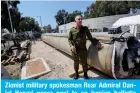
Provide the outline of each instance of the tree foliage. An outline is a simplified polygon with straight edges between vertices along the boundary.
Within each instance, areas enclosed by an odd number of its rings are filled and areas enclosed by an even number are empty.
[[[55,31],[55,33],[58,33],[59,32],[59,28],[60,27],[56,26]]]
[[[82,12],[77,10],[76,10],[71,13],[66,12],[63,8],[61,11],[60,9],[57,13],[57,15],[55,15],[55,20],[56,18],[57,25],[64,25],[62,24],[73,22],[75,20],[75,16],[78,15],[82,15]]]
[[[72,13],[68,14],[67,23],[72,22],[76,21],[75,20],[75,17],[78,15],[82,15],[82,12],[77,10],[73,11]]]
[[[20,32],[21,31],[40,31],[41,30],[37,21],[34,20],[36,19],[29,17],[23,17],[22,16],[21,21],[19,25]]]
[[[58,25],[62,25],[62,24],[66,23],[64,19],[64,18],[68,16],[68,12],[66,12],[63,8],[61,11],[60,9],[57,13],[57,15],[55,15],[55,18]]]
[[[114,15],[123,14],[128,14],[130,12],[130,8],[131,8],[135,9],[140,8],[140,1],[97,1],[93,3],[88,7],[87,8],[86,12],[84,12],[84,17],[87,18],[92,18],[106,16]]]
[[[46,25],[48,26],[43,26],[44,31],[50,33],[52,32],[52,28],[50,24]]]
[[[8,7],[9,9],[11,15],[11,19],[13,26],[13,31],[14,29],[18,30],[19,22],[20,22],[21,14],[18,9],[17,6],[17,5],[21,3],[18,1],[8,1],[8,6],[7,8],[7,1],[1,1],[1,25],[2,29],[5,28],[6,28],[10,31],[12,31],[10,24],[10,21],[8,12]]]

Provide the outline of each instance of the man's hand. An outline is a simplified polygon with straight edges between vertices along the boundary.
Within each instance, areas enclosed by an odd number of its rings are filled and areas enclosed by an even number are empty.
[[[96,48],[100,51],[103,47],[103,46],[99,41],[96,45]]]
[[[76,52],[76,50],[75,46],[71,46],[71,50],[72,52]]]

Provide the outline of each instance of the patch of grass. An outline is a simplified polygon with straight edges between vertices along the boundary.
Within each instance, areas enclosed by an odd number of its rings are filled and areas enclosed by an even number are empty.
[[[16,80],[21,78],[20,77],[19,75],[15,75],[11,77],[13,78],[12,79]]]

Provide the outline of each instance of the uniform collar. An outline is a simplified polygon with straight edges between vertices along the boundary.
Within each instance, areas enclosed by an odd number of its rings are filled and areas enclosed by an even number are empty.
[[[75,26],[74,28],[79,30],[80,29],[83,27],[81,24],[80,28],[78,28]]]

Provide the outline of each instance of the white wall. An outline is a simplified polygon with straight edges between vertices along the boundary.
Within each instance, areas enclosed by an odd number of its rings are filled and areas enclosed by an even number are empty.
[[[110,28],[114,22],[115,22],[120,18],[130,16],[135,15],[137,14],[125,14],[121,15],[117,15],[111,16],[102,17],[94,18],[83,20],[83,24],[84,26],[88,26],[90,30],[91,29],[101,29],[102,31],[103,27],[105,27]],[[69,23],[68,24],[59,26],[59,33],[67,33],[69,32],[71,28],[75,26],[75,23],[73,22]],[[66,27],[66,32],[64,31],[65,25]],[[127,28],[129,27],[125,27],[125,29]]]

